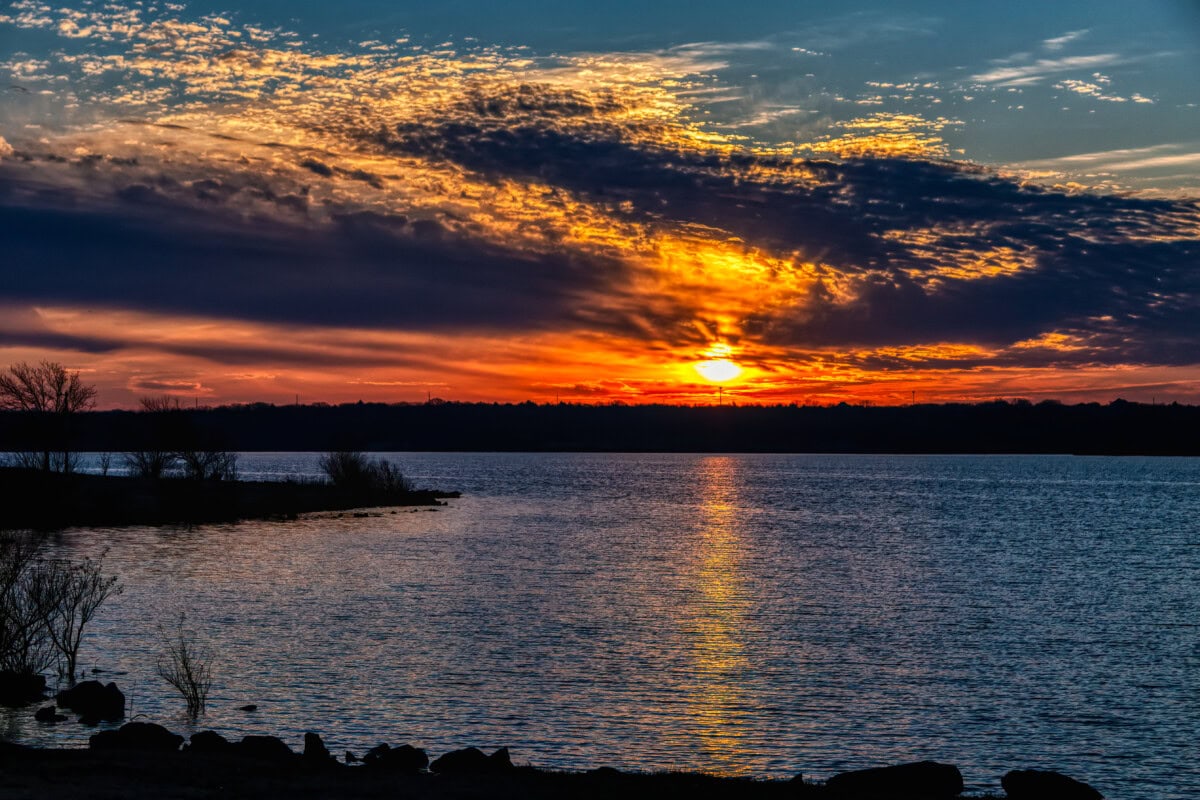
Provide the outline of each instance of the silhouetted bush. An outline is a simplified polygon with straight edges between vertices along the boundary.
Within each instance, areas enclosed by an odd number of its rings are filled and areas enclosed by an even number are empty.
[[[204,712],[207,697],[212,685],[211,652],[196,641],[196,636],[184,628],[185,617],[181,615],[175,625],[169,632],[159,625],[159,632],[164,649],[157,662],[157,674],[182,695],[186,702],[188,714],[194,719]]]
[[[368,458],[364,453],[356,451],[334,451],[322,456],[319,463],[322,470],[335,487],[354,492],[370,492],[403,493],[412,491],[412,486],[399,469],[386,460],[376,461]]]
[[[205,481],[232,481],[238,478],[236,453],[222,450],[183,450],[174,454],[183,471],[184,476],[190,479]]]
[[[163,477],[175,468],[177,463],[177,458],[175,453],[166,450],[152,449],[124,452],[124,459],[127,470],[132,476],[157,480]]]

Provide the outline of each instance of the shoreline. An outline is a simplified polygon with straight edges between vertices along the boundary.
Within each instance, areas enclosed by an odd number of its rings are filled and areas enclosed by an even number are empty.
[[[118,527],[148,525],[187,525],[233,522],[256,519],[294,519],[301,514],[366,509],[445,506],[445,500],[461,497],[459,492],[424,489],[401,490],[364,488],[352,490],[317,481],[200,481],[179,477],[166,477],[155,480],[121,475],[106,476],[83,473],[62,474],[0,466],[0,503],[5,509],[0,529],[54,530],[69,527]]]
[[[789,779],[724,776],[699,772],[631,772],[603,766],[579,772],[513,764],[507,747],[487,754],[473,747],[449,752],[431,760],[424,750],[407,745],[380,744],[358,757],[348,751],[341,759],[331,754],[318,734],[305,733],[303,750],[297,753],[276,736],[251,735],[233,742],[209,730],[193,734],[189,741],[154,723],[135,722],[94,734],[87,749],[33,748],[0,740],[0,792],[8,799],[121,797],[129,800],[220,797],[356,799],[410,797],[431,800],[557,800],[561,798],[648,798],[731,798],[765,800],[802,797],[817,800],[953,800],[958,797],[990,800],[1103,800],[1101,793],[1086,784],[1056,772],[1013,770],[1001,777],[1004,794],[965,792],[963,777],[955,765],[926,761],[843,772],[819,782],[798,773]]]
[[[253,797],[270,798],[379,798],[412,797],[430,800],[495,800],[579,798],[730,798],[773,800],[796,797],[859,800],[912,797],[909,791],[844,790],[797,776],[791,779],[732,777],[692,772],[625,772],[604,766],[584,771],[551,770],[527,765],[459,772],[416,771],[388,766],[347,765],[334,760],[317,761],[306,754],[263,753],[259,755],[214,752],[29,748],[5,742],[0,745],[0,788],[7,799],[120,797],[135,800],[157,798]],[[931,798],[1005,798],[1003,794],[963,794],[955,792],[919,795]]]

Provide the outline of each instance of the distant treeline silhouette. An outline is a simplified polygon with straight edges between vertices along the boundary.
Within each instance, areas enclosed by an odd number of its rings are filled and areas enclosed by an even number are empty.
[[[164,427],[161,413],[110,411],[80,413],[75,421],[72,441],[76,450],[124,452],[177,430],[196,431],[234,451],[319,451],[342,450],[399,451],[800,452],[859,453],[1043,453],[1200,455],[1200,406],[1152,405],[1118,400],[1108,404],[1031,403],[1026,401],[884,407],[850,405],[822,406],[704,406],[458,403],[302,405],[252,404],[170,411],[186,424]],[[28,412],[0,412],[0,450],[23,451],[37,448],[29,439]],[[172,442],[158,441],[159,447],[172,448]]]

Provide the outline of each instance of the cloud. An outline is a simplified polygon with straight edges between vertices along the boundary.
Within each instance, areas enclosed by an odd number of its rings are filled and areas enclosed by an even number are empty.
[[[1089,81],[1074,79],[1066,79],[1055,84],[1053,87],[1065,90],[1101,101],[1119,103],[1133,102],[1140,104],[1154,104],[1153,100],[1136,93],[1129,97],[1125,97],[1112,93],[1109,87],[1111,80],[1097,73],[1094,81]]]
[[[1071,56],[1053,59],[1038,59],[1032,63],[1021,65],[1000,65],[981,73],[974,74],[969,79],[974,82],[1005,87],[1023,86],[1040,83],[1055,75],[1073,71],[1102,69],[1123,63],[1127,60],[1116,52],[1090,55]]]
[[[1060,36],[1047,39],[1042,42],[1042,47],[1047,50],[1056,51],[1064,49],[1067,45],[1077,41],[1087,36],[1090,31],[1088,28],[1068,32]]]
[[[1032,169],[1051,169],[1063,172],[1084,172],[1094,174],[1134,173],[1151,170],[1180,167],[1187,168],[1200,166],[1200,142],[1179,142],[1162,144],[1139,148],[1125,148],[1076,154],[1027,162],[1023,166]]]
[[[61,304],[95,304],[292,323],[420,329],[440,328],[525,329],[570,324],[587,291],[620,287],[622,266],[599,258],[583,259],[569,253],[554,256],[519,253],[450,234],[431,221],[422,224],[391,217],[346,216],[320,230],[260,218],[248,223],[190,206],[156,187],[136,183],[117,190],[121,204],[86,209],[3,205],[0,220],[10,266],[4,294],[10,299]]]

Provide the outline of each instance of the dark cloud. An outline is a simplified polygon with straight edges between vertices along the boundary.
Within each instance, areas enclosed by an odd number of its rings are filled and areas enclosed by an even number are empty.
[[[107,208],[0,204],[0,237],[6,244],[4,296],[9,300],[142,309],[284,323],[405,330],[486,330],[551,328],[572,325],[591,295],[619,290],[627,271],[618,261],[568,252],[548,254],[519,252],[447,230],[432,219],[416,221],[372,213],[342,214],[325,224],[293,225],[263,217],[243,221],[218,212],[178,204],[155,187],[136,183],[115,192],[125,204]],[[197,190],[198,197],[220,197],[207,185]],[[286,204],[288,195],[272,199]]]
[[[698,224],[736,236],[753,246],[821,263],[839,290],[819,285],[787,314],[776,309],[745,321],[747,332],[768,343],[796,347],[877,347],[933,342],[963,342],[1002,348],[1049,332],[1079,331],[1091,344],[1061,359],[1085,356],[1098,362],[1197,363],[1200,334],[1200,211],[1194,203],[1111,194],[1081,193],[1030,185],[972,165],[939,160],[871,158],[800,161],[672,148],[652,141],[654,132],[606,120],[587,104],[551,89],[540,99],[526,86],[517,100],[507,94],[490,102],[474,98],[452,122],[408,123],[371,134],[370,143],[388,150],[451,162],[495,179],[529,179],[568,189],[627,216],[664,227]],[[1005,250],[1024,262],[994,275],[976,263]],[[587,124],[562,123],[578,115],[590,120]],[[1028,349],[1008,358],[1030,358]]]
[[[18,347],[41,348],[56,350],[70,350],[92,354],[113,352],[122,348],[127,343],[111,338],[82,336],[34,330],[10,330],[0,330],[0,347]]]

